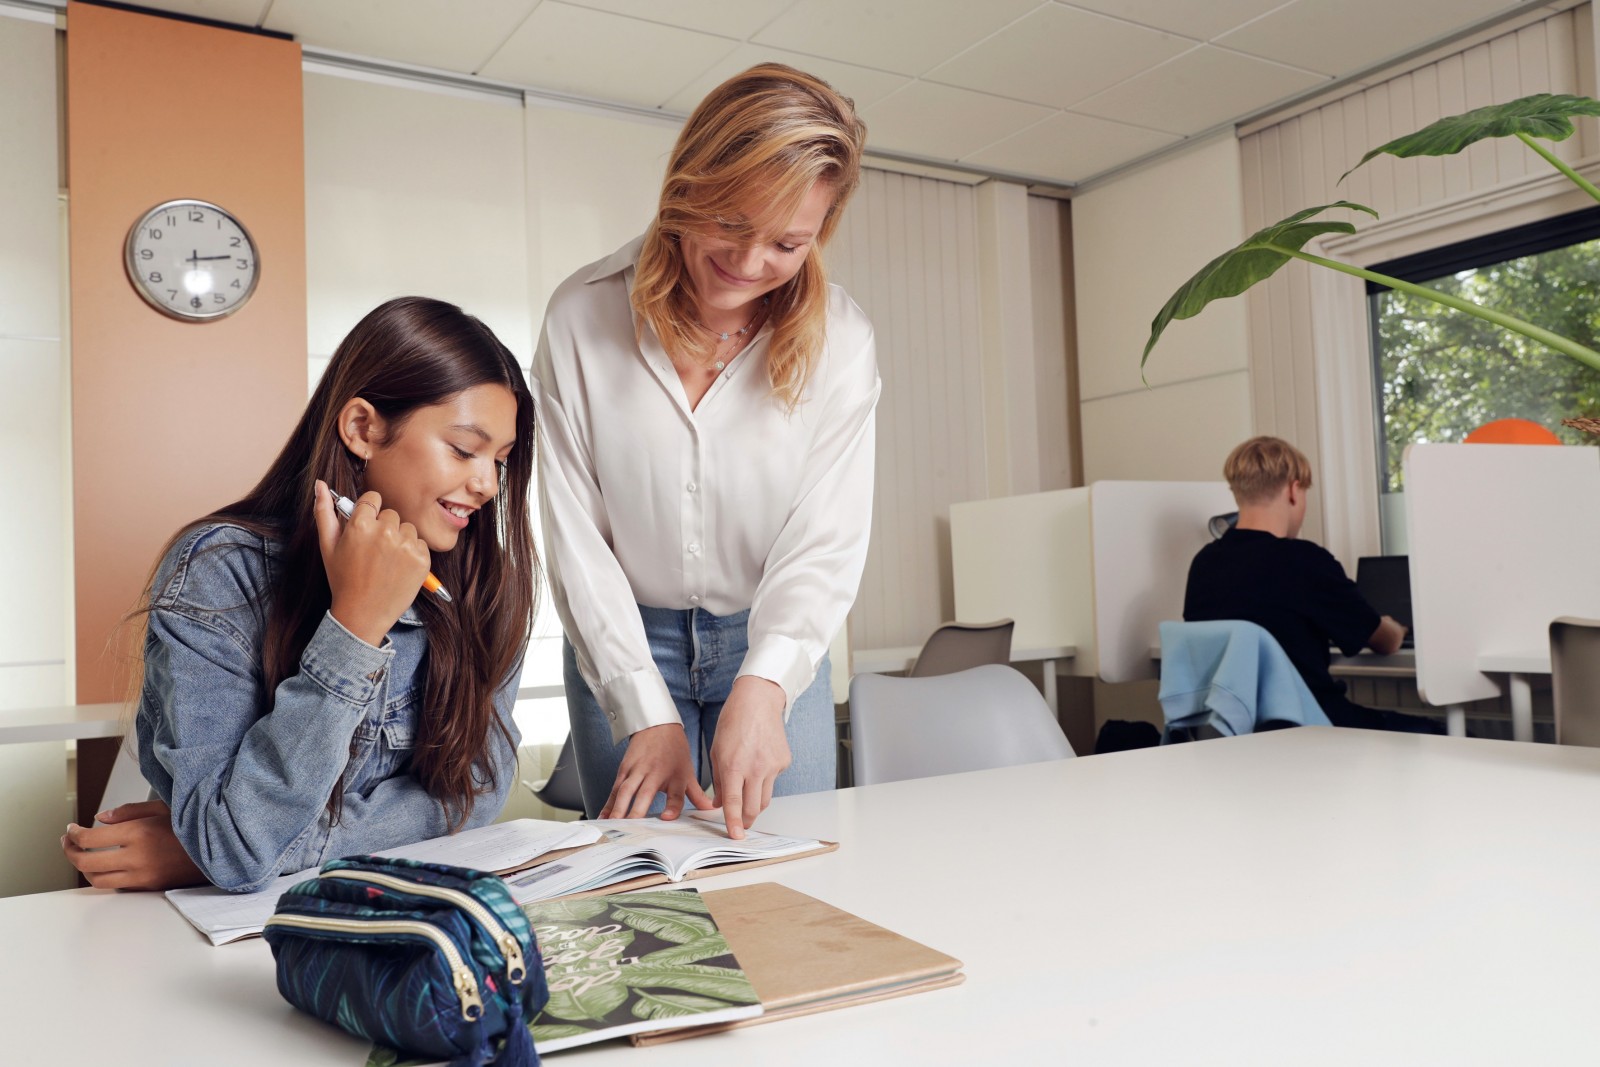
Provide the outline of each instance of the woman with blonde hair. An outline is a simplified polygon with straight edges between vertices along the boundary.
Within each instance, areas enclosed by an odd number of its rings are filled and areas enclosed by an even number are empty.
[[[688,120],[671,154],[657,212],[645,235],[568,278],[551,298],[534,366],[542,517],[550,586],[566,632],[565,683],[581,786],[589,816],[633,817],[713,806],[698,784],[704,758],[730,835],[740,837],[775,795],[833,788],[836,767],[827,649],[854,599],[867,551],[874,465],[874,412],[879,390],[871,324],[843,291],[827,282],[821,254],[858,179],[865,132],[851,102],[818,79],[780,64],[762,64],[713,89]]]

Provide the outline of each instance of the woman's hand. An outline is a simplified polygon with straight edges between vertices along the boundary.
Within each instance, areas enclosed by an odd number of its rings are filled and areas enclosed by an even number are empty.
[[[172,830],[168,805],[158,800],[123,805],[95,817],[106,826],[87,828],[71,825],[60,841],[67,859],[96,888],[159,890],[206,883],[207,879],[185,852]]]
[[[419,592],[431,565],[430,551],[412,524],[403,522],[396,511],[382,509],[380,494],[370,491],[359,496],[352,516],[342,525],[328,487],[318,480],[314,510],[320,546],[332,598],[330,612],[337,621],[357,637],[376,648]]]
[[[600,818],[643,818],[658,792],[666,791],[667,805],[660,818],[670,820],[679,816],[686,798],[697,808],[708,810],[712,805],[695,778],[693,762],[682,725],[675,723],[646,728],[631,735],[612,790],[600,814]]]
[[[729,837],[743,839],[744,832],[770,803],[775,779],[792,761],[784,729],[785,694],[780,686],[768,680],[748,675],[737,678],[723,707],[710,753],[716,802],[722,807]]]

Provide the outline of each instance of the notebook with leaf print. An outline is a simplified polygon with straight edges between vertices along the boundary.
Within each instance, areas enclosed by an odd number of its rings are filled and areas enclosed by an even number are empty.
[[[697,889],[632,892],[580,899],[541,902],[523,906],[543,954],[551,999],[531,1025],[539,1053],[642,1032],[746,1019],[761,1014],[760,1001]]]
[[[694,889],[642,891],[523,905],[539,946],[550,991],[549,1002],[530,1026],[538,1054],[639,1033],[749,1019],[763,1012],[757,993],[738,963],[699,892]],[[402,1067],[408,1063],[389,1049],[374,1046],[365,1067]]]

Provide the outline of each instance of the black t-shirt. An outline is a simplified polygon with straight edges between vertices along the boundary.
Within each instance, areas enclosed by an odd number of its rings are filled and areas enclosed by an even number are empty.
[[[1361,595],[1336,559],[1318,544],[1259,531],[1234,528],[1198,552],[1189,570],[1183,615],[1186,621],[1243,619],[1260,625],[1278,641],[1324,710],[1345,705],[1345,686],[1331,677],[1328,670],[1330,641],[1348,656],[1358,652],[1377,629],[1382,619]]]

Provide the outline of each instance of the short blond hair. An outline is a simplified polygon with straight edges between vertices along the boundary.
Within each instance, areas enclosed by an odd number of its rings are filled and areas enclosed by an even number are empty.
[[[1223,472],[1237,503],[1243,505],[1267,503],[1287,484],[1294,482],[1307,489],[1312,486],[1312,473],[1309,461],[1303,453],[1283,439],[1270,436],[1256,436],[1237,446],[1226,459]]]

